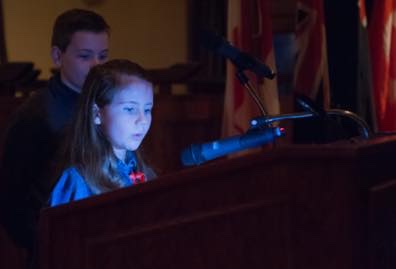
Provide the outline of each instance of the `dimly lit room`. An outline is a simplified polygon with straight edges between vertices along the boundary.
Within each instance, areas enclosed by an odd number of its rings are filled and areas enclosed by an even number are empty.
[[[396,65],[396,0],[85,0],[0,0],[0,268],[9,269],[157,268],[166,269],[256,268],[297,269],[394,269],[396,265],[396,171],[392,168],[396,146]]]

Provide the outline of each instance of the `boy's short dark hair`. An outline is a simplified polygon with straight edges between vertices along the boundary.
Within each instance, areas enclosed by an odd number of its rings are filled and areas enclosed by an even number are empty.
[[[110,28],[102,16],[92,11],[80,9],[71,9],[59,15],[56,20],[54,24],[52,35],[51,46],[55,46],[59,48],[63,53],[70,43],[72,36],[75,32],[81,31],[85,31],[97,33],[105,32],[109,33]]]

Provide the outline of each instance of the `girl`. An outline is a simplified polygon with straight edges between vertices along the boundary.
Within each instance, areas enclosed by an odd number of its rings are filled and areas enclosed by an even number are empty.
[[[113,60],[104,64],[93,67],[89,73],[83,86],[77,113],[72,126],[67,147],[68,155],[68,168],[64,170],[53,190],[50,199],[50,205],[53,206],[84,198],[138,183],[155,177],[153,171],[143,163],[136,151],[147,133],[151,124],[151,113],[153,105],[153,86],[140,66],[127,60]]]

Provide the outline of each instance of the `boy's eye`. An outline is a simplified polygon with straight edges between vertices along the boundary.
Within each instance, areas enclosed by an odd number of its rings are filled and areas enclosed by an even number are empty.
[[[99,58],[100,61],[104,61],[107,60],[108,56],[107,54],[102,54],[104,55],[100,55]]]
[[[79,55],[79,59],[80,58],[84,60],[88,60],[90,57],[90,55]]]

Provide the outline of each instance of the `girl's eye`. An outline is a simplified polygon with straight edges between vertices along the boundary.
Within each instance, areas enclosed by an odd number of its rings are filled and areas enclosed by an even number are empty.
[[[151,107],[150,109],[146,109],[144,110],[145,114],[151,114],[152,111]]]
[[[125,107],[124,110],[128,112],[134,112],[135,110],[135,108],[131,107]]]

